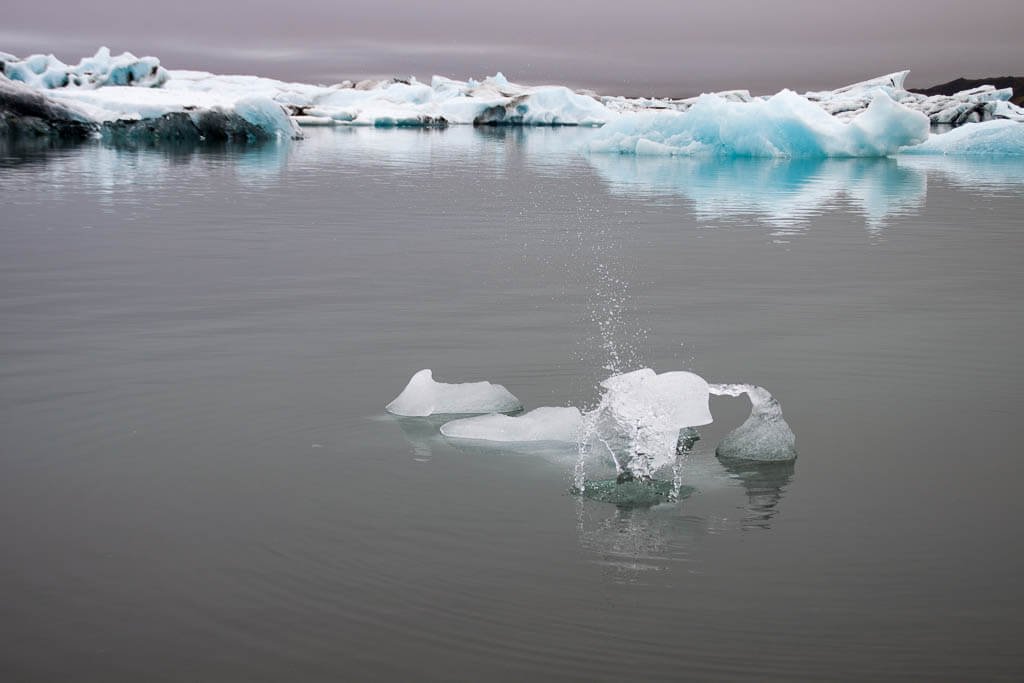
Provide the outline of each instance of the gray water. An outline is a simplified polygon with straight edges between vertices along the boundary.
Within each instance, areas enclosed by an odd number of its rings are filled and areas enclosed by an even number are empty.
[[[4,149],[0,157],[0,675],[3,681],[635,680],[1018,679],[1024,674],[1020,462],[1024,311],[1023,162],[904,159],[812,162],[652,160],[577,155],[586,130],[454,131],[324,130],[293,144],[252,149]],[[611,370],[690,369],[716,382],[750,382],[766,387],[781,401],[801,452],[796,464],[741,468],[717,461],[713,445],[747,416],[744,400],[718,398],[683,475],[695,493],[677,504],[629,511],[570,496],[573,454],[554,449],[491,449],[445,441],[433,421],[390,418],[382,410],[416,370],[429,367],[441,381],[491,380],[505,385],[527,405],[594,405],[597,382]]]

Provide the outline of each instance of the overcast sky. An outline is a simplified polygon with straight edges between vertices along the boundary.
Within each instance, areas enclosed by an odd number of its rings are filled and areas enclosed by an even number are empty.
[[[103,0],[53,0],[35,3],[9,3],[0,24],[0,50],[20,55],[50,51],[69,63],[105,44],[113,50],[157,55],[166,67],[267,75],[292,80],[331,83],[347,78],[400,75],[426,78],[435,73],[461,78],[485,76],[501,69],[509,79],[527,83],[558,82],[616,94],[690,95],[703,90],[746,88],[762,94],[787,86],[799,90],[827,88],[904,68],[913,69],[908,85],[922,87],[962,76],[1024,75],[1024,0],[972,0],[963,3],[938,0],[708,0],[701,3],[663,0],[520,0],[502,3],[474,0],[382,0],[348,3],[331,0],[284,2],[277,0],[177,0],[143,3]]]

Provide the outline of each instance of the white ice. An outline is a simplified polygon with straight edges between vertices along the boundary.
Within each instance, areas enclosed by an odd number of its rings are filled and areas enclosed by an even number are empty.
[[[413,375],[406,387],[393,401],[386,406],[387,411],[396,415],[423,417],[438,414],[454,414],[497,413],[513,412],[522,408],[522,403],[503,386],[484,381],[452,384],[434,381],[431,369],[424,369]]]
[[[455,420],[444,424],[440,429],[441,433],[447,437],[502,442],[527,442],[550,441],[576,443],[582,420],[581,412],[576,407],[539,407],[520,416],[513,417],[497,413]]]

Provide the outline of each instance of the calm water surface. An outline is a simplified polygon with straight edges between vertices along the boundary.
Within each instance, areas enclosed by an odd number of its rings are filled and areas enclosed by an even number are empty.
[[[6,149],[0,155],[0,678],[5,681],[674,680],[776,679],[994,680],[1024,677],[1024,568],[1021,429],[1024,314],[1024,162],[915,159],[812,162],[653,160],[577,155],[585,130],[453,131],[325,130],[297,143],[251,150]],[[488,449],[445,441],[432,421],[397,420],[382,411],[415,371],[429,366],[442,381],[492,380],[506,385],[528,405],[591,405],[608,370],[642,367],[695,370],[711,380],[761,383],[781,400],[801,451],[795,466],[727,468],[714,457],[714,444],[747,415],[744,400],[712,399],[716,423],[705,428],[685,472],[696,493],[679,504],[629,512],[568,495],[573,454],[552,449]]]

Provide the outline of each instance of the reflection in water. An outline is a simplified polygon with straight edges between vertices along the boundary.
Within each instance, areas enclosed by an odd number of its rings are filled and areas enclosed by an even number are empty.
[[[691,202],[698,221],[751,216],[775,228],[773,235],[784,238],[801,234],[815,217],[846,201],[864,215],[867,230],[878,233],[890,218],[918,213],[925,202],[929,176],[976,191],[1014,190],[1024,183],[1024,159],[932,156],[921,155],[874,159],[770,159],[663,157],[581,153],[591,129],[559,128],[485,128],[456,127],[448,130],[384,130],[346,127],[306,131],[306,139],[257,145],[194,145],[175,142],[141,145],[116,145],[99,141],[75,145],[49,140],[0,140],[0,170],[25,164],[42,164],[51,178],[51,188],[63,187],[70,176],[104,194],[141,185],[160,185],[170,166],[201,165],[204,169],[223,168],[243,184],[273,182],[286,172],[306,173],[340,158],[356,172],[359,167],[379,169],[423,169],[435,164],[474,164],[492,172],[507,172],[511,158],[542,177],[560,173],[567,165],[584,164],[594,169],[614,193],[632,197],[681,197]],[[12,189],[29,174],[5,174],[5,187]]]
[[[1020,186],[1024,185],[1024,157],[959,157],[934,155],[908,155],[899,157],[897,162],[900,167],[927,174],[931,177],[940,177],[947,183],[976,192],[986,193],[993,192],[1019,191]]]
[[[387,419],[392,419],[398,424],[404,436],[411,446],[411,454],[414,461],[421,462],[428,462],[432,459],[435,447],[443,443],[443,437],[440,436],[439,427],[451,417],[449,416],[416,417],[414,418],[393,416],[389,415]]]
[[[752,216],[774,227],[778,236],[799,234],[815,217],[846,201],[863,213],[868,230],[877,231],[892,217],[919,212],[924,206],[929,178],[979,191],[1017,191],[1024,182],[1024,160],[918,156],[893,159],[803,160],[661,158],[579,154],[589,129],[385,130],[344,128],[309,132],[302,141],[245,146],[197,147],[177,144],[122,148],[98,142],[72,146],[50,141],[24,141],[0,145],[0,172],[7,202],[39,204],[71,188],[91,190],[113,206],[120,194],[152,191],[149,208],[159,208],[169,177],[181,178],[181,168],[194,169],[197,185],[188,192],[223,192],[228,183],[199,187],[202,177],[226,177],[245,187],[262,186],[287,175],[315,180],[317,171],[344,158],[344,173],[393,173],[395,169],[429,169],[432,165],[477,164],[481,173],[507,174],[523,170],[543,179],[571,165],[588,165],[606,182],[611,192],[631,197],[679,197],[691,202],[698,220]],[[634,573],[663,560],[683,558],[691,541],[731,526],[726,517],[682,515],[688,501],[644,510],[621,510],[606,504],[580,501],[580,542],[616,566]],[[589,313],[600,333],[595,335],[611,366],[634,363],[610,342],[626,336],[613,326],[628,319],[630,274],[615,261],[616,250],[599,224],[594,230],[573,232],[594,242],[581,242],[576,253],[592,297]],[[780,502],[794,475],[794,463],[758,464],[709,459],[697,473],[688,464],[683,481],[701,491],[720,490],[725,482],[737,483],[746,497],[741,529],[767,529],[777,518]],[[576,450],[547,446],[513,447],[448,442],[437,433],[442,419],[395,419],[410,445],[413,460],[423,462],[454,447],[481,455],[516,453],[537,456],[557,464],[574,462]],[[572,219],[589,226],[606,219],[582,199]]]
[[[608,570],[614,580],[627,583],[637,582],[647,573],[664,569],[667,562],[683,562],[688,560],[695,541],[709,532],[706,522],[703,518],[682,515],[676,505],[664,505],[647,509],[622,509],[580,499],[577,504],[577,528],[579,544],[599,558],[598,562]]]
[[[684,480],[693,487],[678,503],[668,503],[646,508],[621,508],[580,498],[577,504],[577,531],[580,544],[598,557],[601,564],[611,568],[616,580],[631,582],[639,580],[644,573],[665,569],[667,565],[700,555],[694,549],[705,537],[735,531],[768,530],[774,522],[787,487],[795,477],[795,462],[764,463],[708,457],[692,463],[684,474]],[[747,501],[738,506],[743,512],[738,520],[728,511],[737,507],[734,502],[717,512],[689,515],[687,508],[702,502],[702,496],[710,496],[717,500],[724,492],[742,491]]]
[[[719,458],[726,471],[740,482],[746,491],[748,501],[741,524],[743,529],[754,528],[769,528],[772,520],[778,513],[778,506],[783,496],[786,487],[791,481],[795,473],[795,461],[777,462],[760,462]]]
[[[845,197],[863,213],[869,230],[878,230],[889,217],[918,212],[926,199],[927,175],[917,169],[902,165],[893,159],[797,159],[649,158],[632,156],[595,154],[588,157],[590,163],[609,184],[613,192],[629,195],[678,196],[692,200],[697,220],[705,220],[753,214],[776,229],[776,236],[799,234],[803,225]]]

